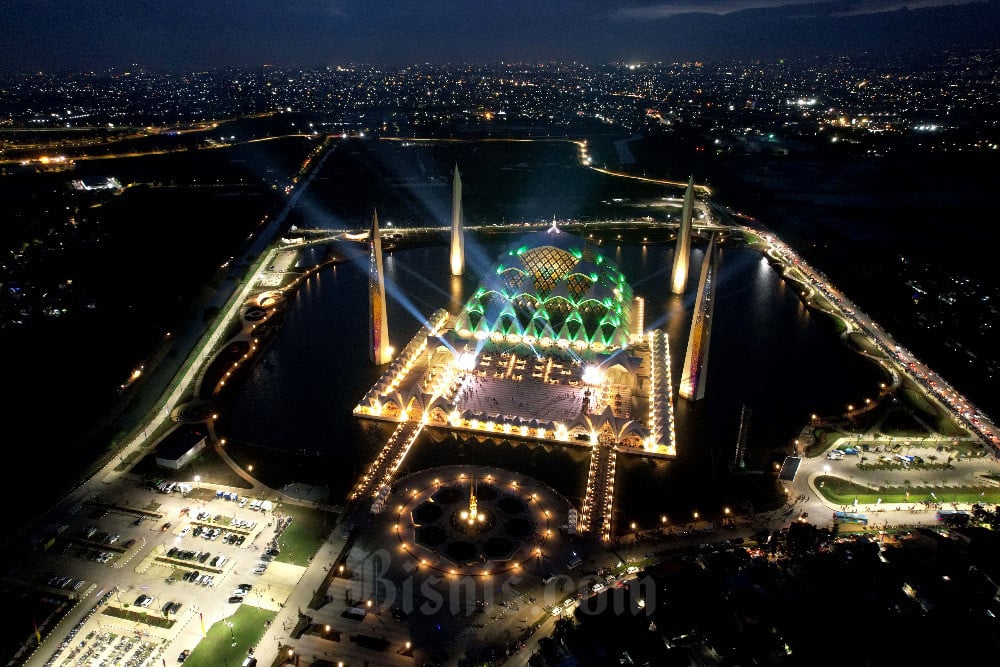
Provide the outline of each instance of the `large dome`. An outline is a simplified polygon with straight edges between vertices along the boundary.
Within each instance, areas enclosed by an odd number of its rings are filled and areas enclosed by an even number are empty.
[[[528,234],[512,245],[501,255],[494,271],[486,277],[458,316],[454,331],[461,337],[545,345],[556,344],[562,347],[589,348],[597,350],[626,347],[629,343],[632,290],[615,264],[582,238],[566,233],[553,226],[548,231]]]

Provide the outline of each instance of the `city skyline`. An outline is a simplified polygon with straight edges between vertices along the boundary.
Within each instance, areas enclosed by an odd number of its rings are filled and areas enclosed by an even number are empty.
[[[496,5],[439,2],[415,4],[301,1],[287,6],[225,2],[190,8],[147,2],[30,3],[19,0],[8,6],[8,20],[0,29],[4,71],[58,71],[141,67],[161,69],[275,65],[295,67],[357,63],[417,64],[565,61],[590,62],[629,61],[666,61],[731,57],[780,58],[843,52],[920,53],[932,48],[990,46],[1000,37],[999,6],[993,1],[937,0],[858,2],[809,2],[801,0],[738,0],[637,2],[557,2],[540,5],[519,1]]]

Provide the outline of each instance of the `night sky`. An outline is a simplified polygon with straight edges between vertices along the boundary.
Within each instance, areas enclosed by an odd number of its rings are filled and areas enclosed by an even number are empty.
[[[157,69],[274,65],[307,66],[364,63],[387,64],[568,61],[591,62],[790,57],[861,51],[895,53],[956,46],[1000,46],[1000,3],[962,0],[873,0],[813,3],[797,0],[319,0],[4,0],[0,32],[0,69],[7,71],[73,71],[141,66]]]

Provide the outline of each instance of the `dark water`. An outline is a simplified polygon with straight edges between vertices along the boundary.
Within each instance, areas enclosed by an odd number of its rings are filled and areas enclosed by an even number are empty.
[[[676,406],[679,459],[669,462],[619,456],[617,486],[621,519],[647,521],[663,512],[687,516],[694,508],[706,517],[739,500],[747,480],[760,479],[760,475],[729,477],[742,404],[752,409],[748,440],[747,469],[766,467],[774,449],[785,451],[810,413],[833,413],[874,393],[882,378],[875,367],[845,348],[830,322],[808,311],[757,251],[733,247],[723,251],[708,369],[706,398],[693,404],[679,398]],[[387,428],[359,422],[350,411],[378,377],[366,356],[367,319],[365,267],[352,263],[325,270],[310,280],[293,299],[279,334],[267,349],[231,409],[229,427],[234,440],[294,453],[303,450],[315,454],[314,481],[330,484],[334,500],[341,499],[376,449]],[[438,431],[426,433],[410,452],[403,472],[459,462],[495,465],[518,470],[546,482],[568,497],[578,500],[586,483],[587,450],[452,436]],[[446,247],[430,247],[397,251],[386,258],[390,337],[397,350],[416,332],[422,320],[440,306],[454,311],[479,281],[472,275],[454,283],[448,272]],[[666,278],[673,250],[662,245],[607,248],[640,296],[646,297],[646,326],[665,326],[670,336],[675,389],[679,382],[701,249],[696,246],[688,293],[682,297],[670,296]],[[481,256],[495,258],[504,245],[482,247]]]

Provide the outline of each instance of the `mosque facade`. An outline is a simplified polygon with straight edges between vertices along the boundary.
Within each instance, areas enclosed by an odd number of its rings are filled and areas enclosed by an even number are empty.
[[[637,453],[667,457],[676,455],[668,345],[664,331],[643,331],[641,302],[615,263],[585,239],[562,231],[555,224],[546,231],[529,233],[508,246],[457,315],[439,309],[393,361],[353,411],[359,416],[396,421],[419,421],[428,426],[588,446],[602,443]]]

